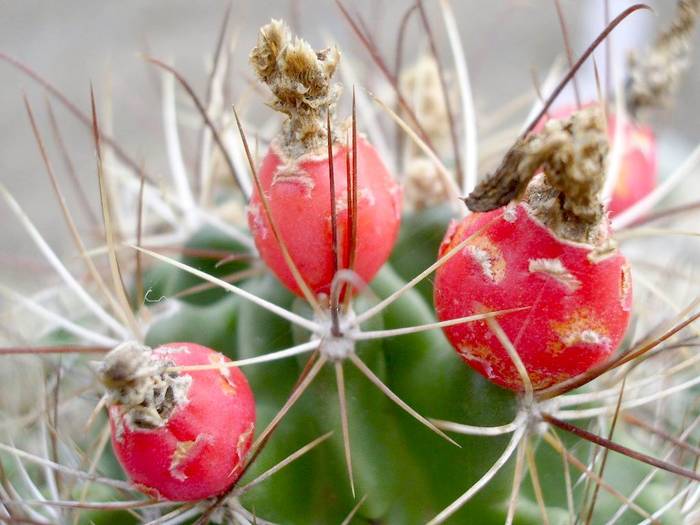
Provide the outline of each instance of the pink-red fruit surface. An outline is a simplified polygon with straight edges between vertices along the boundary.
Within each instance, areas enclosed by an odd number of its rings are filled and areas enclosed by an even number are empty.
[[[617,252],[597,262],[590,260],[592,246],[561,240],[532,216],[524,204],[471,215],[460,222],[452,221],[440,249],[441,257],[467,239],[466,244],[437,271],[434,292],[435,307],[440,320],[449,320],[487,311],[524,307],[529,309],[500,316],[497,321],[516,349],[524,364],[534,388],[542,389],[582,373],[610,356],[618,346],[628,326],[632,297],[632,292],[628,265],[624,256]],[[448,326],[444,332],[461,357],[479,373],[500,386],[518,391],[523,389],[523,383],[507,351],[485,321]]]
[[[144,492],[154,497],[178,501],[200,500],[221,494],[234,484],[240,475],[243,460],[250,447],[254,433],[255,409],[253,394],[243,373],[237,368],[218,369],[180,373],[191,376],[186,402],[176,407],[164,426],[152,429],[134,428],[125,419],[123,406],[113,405],[109,412],[114,451],[130,479]],[[225,356],[208,348],[190,343],[171,343],[153,350],[154,357],[174,362],[177,366],[220,364],[229,361]]]
[[[274,145],[264,158],[259,174],[262,188],[269,203],[272,215],[292,259],[297,266],[302,277],[314,294],[328,294],[333,276],[333,253],[329,163],[326,155],[305,155],[291,162],[285,162]],[[357,225],[354,270],[364,282],[369,282],[389,256],[398,232],[401,214],[401,191],[376,151],[365,139],[357,137]],[[259,193],[255,191],[248,207],[248,223],[261,257],[286,287],[301,296],[300,289],[287,265],[266,215]],[[340,260],[339,269],[347,268],[349,263],[348,200],[346,156],[349,149],[336,144],[333,155],[337,225]]]
[[[635,204],[650,193],[657,185],[658,164],[656,138],[651,128],[643,124],[634,122],[628,119],[623,124],[620,140],[624,141],[625,146],[619,166],[619,173],[610,201],[607,206],[611,216],[615,216]],[[608,139],[612,148],[614,144],[618,119],[611,113],[608,118]],[[569,117],[576,109],[575,107],[564,107],[552,113],[552,118],[561,119]],[[547,119],[543,119],[533,131],[537,132],[542,128]]]

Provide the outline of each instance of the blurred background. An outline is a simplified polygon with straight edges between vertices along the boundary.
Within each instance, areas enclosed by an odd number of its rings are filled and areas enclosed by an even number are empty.
[[[159,177],[167,177],[161,105],[161,72],[143,59],[145,53],[175,66],[201,96],[205,95],[208,72],[228,2],[216,0],[194,2],[187,0],[123,0],[119,2],[16,0],[0,0],[0,51],[23,62],[52,83],[81,110],[90,113],[90,85],[94,86],[102,127],[138,162]],[[95,214],[99,212],[93,147],[90,132],[31,79],[6,62],[0,60],[0,182],[8,187],[59,255],[74,255],[34,140],[22,98],[26,95],[37,118],[56,172],[63,184],[70,184],[51,130],[47,103],[49,99],[78,178],[84,186]],[[533,73],[542,80],[555,59],[565,57],[562,35],[553,0],[452,0],[469,68],[478,117],[483,120],[533,88]],[[247,64],[247,54],[255,42],[258,28],[272,17],[283,18],[316,48],[335,41],[358,74],[380,94],[388,93],[379,74],[335,3],[330,0],[232,0],[229,35],[236,50],[228,81],[232,99],[248,98],[248,120],[270,119],[272,112],[263,105],[267,93],[258,89]],[[23,229],[3,202],[0,206],[0,277],[33,289],[40,281],[35,277],[46,268]],[[700,136],[700,124],[697,92],[700,85],[700,67],[694,67],[684,82],[675,106],[654,121],[661,133],[672,134],[693,145]],[[394,62],[398,25],[411,2],[393,0],[347,1],[353,12],[361,13],[389,63]],[[611,43],[613,54],[621,64],[627,48],[640,48],[671,15],[676,2],[667,0],[654,4],[655,12],[638,12],[622,23]],[[561,4],[569,27],[574,57],[581,53],[604,24],[604,0],[562,0]],[[408,22],[403,63],[411,64],[429,45],[416,14]],[[448,73],[452,58],[437,0],[423,0]],[[197,114],[191,109],[182,115],[184,158],[195,163]],[[579,76],[582,89],[595,98],[592,68],[589,62]],[[610,0],[613,16],[632,2]],[[186,109],[193,106],[180,89],[178,99]],[[602,72],[606,69],[602,48],[596,58]],[[79,201],[71,194],[71,206],[80,207]],[[517,117],[524,119],[529,108],[524,107]],[[86,214],[75,214],[87,221]]]

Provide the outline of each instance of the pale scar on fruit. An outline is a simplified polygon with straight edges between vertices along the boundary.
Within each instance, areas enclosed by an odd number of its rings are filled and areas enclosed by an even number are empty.
[[[204,434],[199,434],[195,440],[185,441],[178,441],[175,450],[172,455],[169,470],[172,476],[180,481],[185,481],[187,476],[182,469],[187,460],[194,458],[202,449],[204,445],[208,440]]]
[[[492,380],[496,379],[501,383],[512,389],[517,389],[522,388],[522,380],[515,366],[509,358],[501,359],[494,359],[492,350],[485,346],[474,347],[465,344],[459,347],[459,353],[466,359],[479,363],[483,368],[488,378]],[[553,372],[549,370],[540,370],[527,367],[527,374],[535,389],[541,389],[562,381],[568,378],[568,375],[562,372]]]
[[[566,348],[563,342],[560,340],[558,341],[548,341],[546,348],[547,353],[553,356],[557,356],[561,354]]]
[[[315,183],[313,177],[307,172],[298,167],[299,158],[287,164],[278,166],[273,176],[271,187],[282,184],[292,184],[300,186],[304,192],[304,197],[310,199],[312,196],[312,192],[315,187]]]
[[[477,362],[483,366],[488,378],[492,379],[503,373],[502,366],[497,367],[499,374],[496,374],[494,368],[494,364],[490,358],[492,358],[492,351],[487,347],[483,345],[478,346],[474,346],[470,343],[463,343],[458,346],[458,351],[461,356],[468,360]]]
[[[227,362],[221,354],[210,354],[209,360],[212,365],[220,365],[217,369],[219,376],[221,386],[224,393],[231,396],[235,396],[237,393],[237,387],[231,376],[231,371],[229,367],[225,366]]]
[[[481,235],[473,238],[465,248],[465,254],[471,256],[481,268],[484,275],[491,281],[497,284],[504,280],[506,269],[506,262],[500,249],[486,236]]]
[[[548,370],[528,369],[528,376],[535,390],[540,390],[546,388],[552,385],[557,384],[569,378],[571,376],[564,372],[555,372]],[[520,385],[520,378],[518,377],[515,385]]]
[[[632,288],[631,281],[631,272],[629,264],[624,264],[621,269],[620,290],[620,301],[623,309],[627,311],[631,308],[630,300],[630,296]]]
[[[263,240],[267,238],[268,234],[268,230],[263,217],[261,206],[256,203],[249,203],[249,212],[252,218],[252,226],[254,230],[258,233]]]
[[[491,380],[495,379],[511,388],[518,388],[523,384],[515,366],[507,355],[504,359],[498,358],[494,358],[494,353],[492,349],[484,345],[480,345],[475,347],[468,344],[463,344],[459,346],[459,353],[465,358],[476,362],[482,365],[487,376]],[[527,376],[531,376],[529,370]],[[502,350],[505,354],[505,349]]]
[[[569,292],[574,292],[580,288],[581,283],[564,265],[559,258],[540,258],[529,260],[528,269],[530,273],[540,273],[552,278],[561,285]]]
[[[370,206],[374,206],[376,203],[376,198],[373,191],[369,188],[365,187],[358,190],[358,206],[363,202]],[[348,200],[347,189],[345,189],[335,198],[336,208],[336,214],[339,214],[348,210]]]
[[[517,220],[518,212],[517,203],[512,202],[505,206],[503,213],[503,218],[506,222],[513,223]]]
[[[251,423],[246,430],[239,435],[237,442],[236,449],[236,453],[240,461],[237,463],[228,476],[231,477],[239,470],[243,467],[243,459],[247,450],[246,445],[253,433],[255,428],[254,423]]]
[[[550,326],[558,336],[561,342],[568,347],[578,344],[584,344],[601,345],[608,347],[612,344],[608,333],[603,323],[598,320],[594,312],[587,308],[580,308],[571,314],[566,320],[560,321],[550,321]]]
[[[453,248],[458,243],[458,239],[462,239],[464,231],[471,227],[476,215],[471,213],[463,222],[451,221],[446,232],[444,239],[440,246],[440,255],[443,255]]]
[[[503,359],[494,359],[493,352],[491,349],[483,345],[475,347],[467,344],[459,345],[459,353],[465,358],[479,363],[484,369],[489,379],[495,378],[509,388],[514,389],[522,388],[522,380],[515,366],[507,356]],[[554,372],[550,370],[540,370],[527,366],[527,374],[532,384],[535,389],[542,389],[562,381],[569,377],[565,372]]]

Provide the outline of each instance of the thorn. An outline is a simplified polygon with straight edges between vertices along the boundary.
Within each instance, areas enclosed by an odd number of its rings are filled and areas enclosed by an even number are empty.
[[[333,431],[331,431],[313,440],[297,450],[267,470],[248,483],[235,489],[234,492],[237,496],[241,496],[260,483],[261,483],[293,462],[329,438],[333,435]]]
[[[264,210],[266,218],[271,228],[276,241],[279,246],[286,263],[296,282],[305,297],[318,316],[323,316],[323,312],[316,298],[304,280],[296,264],[292,259],[286,244],[279,231],[278,225],[272,214],[269,202],[266,196],[256,169],[244,131],[235,106],[232,107],[238,129],[244,148],[254,182]]]
[[[549,520],[547,512],[547,508],[545,503],[541,484],[539,478],[535,457],[530,443],[528,438],[525,438],[524,445],[525,453],[529,471],[537,502],[541,513],[543,525],[549,525]]]
[[[636,11],[642,9],[652,10],[647,4],[636,4],[626,9],[617,16],[596,38],[583,53],[575,64],[570,69],[549,97],[541,110],[522,134],[521,138],[525,137],[530,133],[545,114],[567,84],[597,47],[611,32],[618,25],[631,14]]]
[[[427,35],[431,54],[437,66],[443,101],[444,102],[448,120],[448,124],[453,150],[457,183],[461,187],[463,184],[464,175],[460,151],[458,143],[457,130],[454,112],[449,95],[449,91],[444,73],[444,68],[437,49],[436,40],[428,19],[422,0],[415,0],[420,14],[421,21]]]
[[[607,438],[608,440],[612,440],[619,416],[627,378],[627,376],[624,376],[620,388],[620,393],[617,400],[616,408]],[[590,525],[592,521],[596,503],[600,488],[600,485],[596,484],[591,500],[588,513],[585,524]],[[606,465],[609,453],[609,449],[605,448],[602,455],[601,464],[599,470],[598,475],[602,480]]]
[[[336,361],[334,364],[339,399],[342,434],[346,463],[353,500],[356,498],[352,464],[348,418],[346,394],[342,361]]]
[[[136,249],[135,258],[136,267],[135,271],[136,291],[135,304],[137,313],[143,305],[145,296],[144,287],[142,261],[142,252]],[[140,248],[142,244],[143,224],[143,216],[144,188],[145,178],[142,174],[140,181],[138,200],[137,219],[136,232],[136,246]]]
[[[349,357],[353,364],[392,401],[426,427],[456,447],[461,448],[459,444],[448,436],[438,428],[430,421],[413,409],[383,383],[365,363],[353,353],[349,353]]]
[[[366,500],[368,496],[366,493],[362,497],[353,508],[346,518],[342,521],[341,525],[349,525],[355,515],[359,510]]]
[[[560,0],[554,0],[555,5],[566,52],[568,63],[570,68],[573,68],[574,64],[573,59],[573,55],[570,42],[568,29],[562,8]],[[581,110],[581,98],[578,84],[575,74],[573,76],[573,84],[577,109]]]
[[[110,268],[112,276],[113,286],[122,310],[122,314],[126,319],[134,337],[139,340],[143,339],[140,327],[135,317],[127,296],[126,288],[122,278],[119,261],[117,256],[116,245],[114,234],[109,195],[105,179],[101,147],[101,139],[93,87],[91,83],[90,90],[90,97],[93,135],[97,164],[97,174],[105,233],[105,239],[107,244]]]
[[[569,423],[558,419],[543,412],[542,417],[544,421],[575,435],[593,443],[624,455],[630,458],[677,475],[696,481],[700,481],[700,474],[688,469],[668,463],[643,453],[634,450],[596,435]]]
[[[157,59],[146,55],[142,55],[145,60],[159,67],[172,74],[189,96],[206,125],[210,130],[215,141],[223,156],[227,166],[237,185],[242,192],[246,195],[247,185],[242,182],[241,175],[237,172],[235,168],[229,152],[225,146],[217,129],[207,113],[206,109],[190,84],[179,72],[172,67]]]
[[[326,111],[327,119],[327,148],[330,191],[331,226],[333,263],[333,277],[337,274],[339,267],[339,249],[337,223],[336,196],[335,185],[333,146],[333,138],[331,124],[330,109]],[[337,337],[341,335],[340,332],[338,316],[338,302],[335,294],[331,294],[332,334]]]

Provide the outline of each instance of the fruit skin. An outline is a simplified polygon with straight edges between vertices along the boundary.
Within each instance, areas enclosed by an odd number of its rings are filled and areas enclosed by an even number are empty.
[[[116,404],[111,406],[109,412],[113,448],[117,457],[132,481],[140,489],[152,496],[177,501],[193,501],[208,498],[224,492],[236,482],[240,474],[241,463],[251,445],[255,420],[255,406],[253,394],[243,373],[235,367],[218,370],[181,372],[193,378],[187,393],[187,403],[176,407],[163,426],[156,428],[135,428],[125,421],[124,406]],[[177,366],[209,364],[229,361],[226,357],[208,348],[190,343],[170,343],[154,349],[153,354],[155,358],[174,362]]]
[[[608,205],[608,209],[612,217],[620,213],[635,204],[650,193],[656,187],[658,180],[658,166],[656,136],[650,127],[628,119],[624,124],[621,138],[624,142],[626,147],[619,165],[619,174]],[[568,117],[577,110],[577,106],[565,106],[551,113],[551,119],[563,119]],[[611,112],[608,117],[608,139],[613,148],[618,120]],[[538,133],[549,119],[543,118],[533,131]],[[582,107],[589,107],[594,104],[586,104]]]
[[[437,270],[434,301],[439,320],[451,319],[486,311],[530,306],[524,311],[499,316],[498,322],[517,350],[528,372],[535,389],[542,389],[581,373],[610,356],[622,339],[629,323],[632,295],[628,265],[624,256],[617,251],[597,262],[589,260],[593,246],[560,240],[532,216],[526,205],[521,203],[511,208],[470,215],[461,222],[451,223],[439,252],[441,257],[470,235],[475,235],[464,248]],[[513,390],[522,390],[523,386],[509,355],[484,321],[444,328],[445,334],[463,359],[478,372],[500,386]]]
[[[327,155],[306,154],[292,162],[284,159],[274,144],[264,159],[259,172],[260,181],[281,236],[306,283],[315,294],[328,294],[333,276],[333,251],[330,194],[330,180]],[[357,145],[357,240],[354,270],[364,282],[369,282],[388,258],[397,235],[401,216],[401,191],[372,145],[358,135]],[[256,189],[248,208],[248,223],[261,257],[288,289],[301,296],[300,290],[287,266],[269,223],[259,194]],[[348,267],[349,240],[348,227],[346,146],[335,145],[333,159],[339,247],[341,268]]]
[[[623,137],[627,146],[621,161],[620,169],[614,190],[608,206],[611,216],[617,215],[639,201],[653,191],[657,184],[658,165],[656,139],[652,130],[647,126],[628,121],[624,123]],[[617,119],[612,114],[609,118],[609,136],[612,145],[613,143]]]

